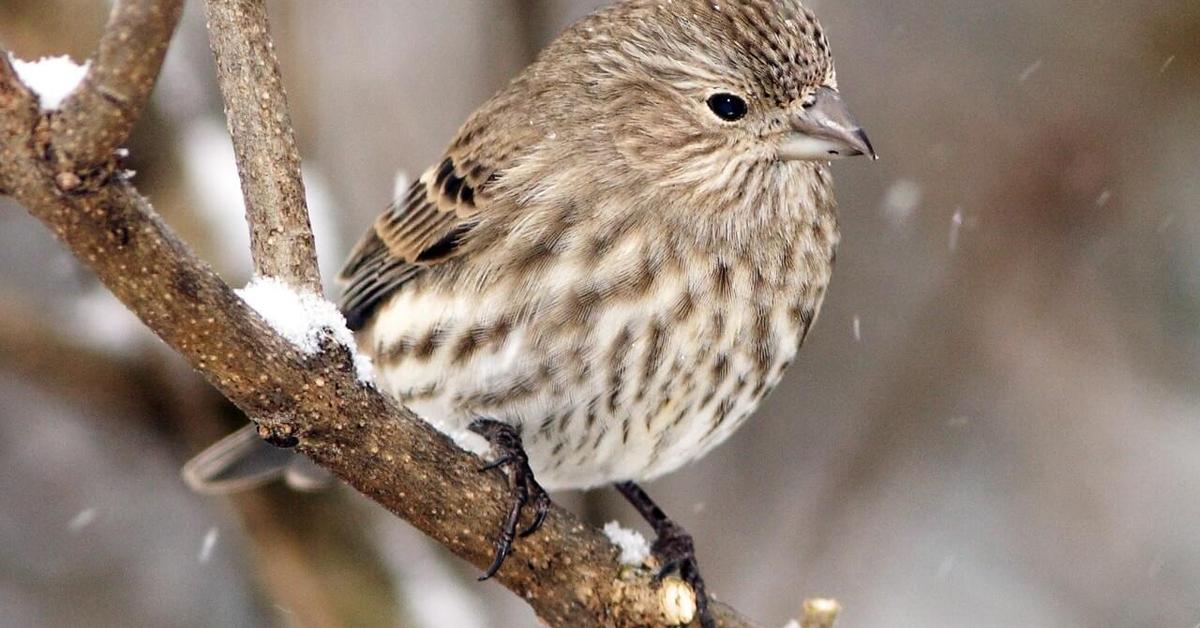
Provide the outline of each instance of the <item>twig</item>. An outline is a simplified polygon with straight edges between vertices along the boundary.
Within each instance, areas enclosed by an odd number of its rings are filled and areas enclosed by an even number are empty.
[[[97,170],[110,171],[113,151],[125,142],[148,100],[182,9],[183,0],[119,0],[113,7],[97,53],[87,76],[77,90],[69,96],[51,120],[52,146],[58,172],[71,172],[84,181]]]
[[[17,85],[11,73],[0,71],[0,177],[10,194],[43,222],[112,292],[231,401],[281,442],[288,442],[370,498],[405,519],[461,557],[481,568],[491,561],[493,537],[505,513],[507,489],[500,475],[479,473],[480,459],[459,450],[445,437],[374,389],[357,381],[348,350],[333,344],[317,355],[306,355],[280,337],[165,225],[129,182],[117,176],[67,195],[55,185],[53,168],[33,137],[41,117],[31,96]],[[560,508],[554,508],[539,533],[521,541],[496,579],[527,601],[542,620],[553,626],[657,626],[666,623],[660,591],[651,582],[649,572],[619,566],[616,548],[599,532]],[[727,607],[718,604],[714,612],[722,626],[751,625]],[[149,60],[129,59],[129,63],[151,65]]]
[[[217,71],[246,201],[247,220],[250,226],[251,252],[257,274],[276,278],[292,286],[321,294],[321,284],[301,173],[300,160],[277,59],[269,32],[265,3],[261,0],[208,0],[206,4],[210,44],[216,61]]]
[[[841,606],[836,600],[823,598],[815,598],[804,601],[804,618],[801,624],[801,628],[833,628],[841,611]]]

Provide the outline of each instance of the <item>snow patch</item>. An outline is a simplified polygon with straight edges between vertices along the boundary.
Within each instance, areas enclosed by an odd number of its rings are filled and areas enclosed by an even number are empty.
[[[1038,59],[1023,70],[1018,77],[1018,82],[1023,83],[1027,81],[1035,75],[1043,66],[1043,59]]]
[[[90,60],[81,65],[77,64],[67,56],[44,57],[36,61],[29,62],[21,60],[9,53],[9,59],[23,84],[37,94],[42,110],[49,111],[58,109],[67,96],[75,90],[86,75],[90,65]]]
[[[949,235],[948,246],[951,253],[957,251],[961,232],[964,222],[964,217],[963,210],[961,207],[956,209],[952,217]]]
[[[203,538],[200,549],[197,555],[198,562],[202,564],[209,562],[218,539],[219,533],[217,527],[210,527]]]
[[[624,528],[616,521],[612,521],[604,525],[603,532],[621,551],[618,561],[622,564],[639,566],[643,564],[651,553],[650,546],[641,533],[630,529]]]
[[[368,383],[373,382],[374,372],[373,365],[369,358],[357,352],[353,333],[347,328],[345,319],[335,304],[314,293],[300,293],[276,278],[269,277],[257,277],[244,288],[237,291],[238,295],[264,318],[273,329],[306,354],[312,355],[320,351],[322,341],[328,338],[347,348],[353,356],[359,382]]]
[[[69,530],[74,533],[78,533],[91,524],[95,520],[97,513],[96,508],[86,508],[78,513],[68,524]]]
[[[889,216],[894,224],[898,226],[908,222],[920,205],[922,197],[922,188],[917,182],[909,179],[899,179],[889,186],[884,195],[883,202],[884,213]]]

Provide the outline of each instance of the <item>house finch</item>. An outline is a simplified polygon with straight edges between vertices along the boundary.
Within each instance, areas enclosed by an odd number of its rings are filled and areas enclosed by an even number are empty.
[[[549,502],[543,488],[585,488],[614,483],[656,529],[655,549],[665,569],[676,569],[696,590],[701,621],[712,623],[690,540],[633,482],[650,480],[700,457],[734,433],[780,379],[815,320],[828,284],[839,235],[828,160],[875,153],[839,97],[829,44],[814,15],[796,0],[622,0],[568,28],[536,61],[467,120],[443,157],[379,218],[355,248],[344,270],[343,311],[363,350],[375,359],[378,385],[467,449],[495,454],[494,467],[505,467],[514,492],[487,578],[498,570],[512,546],[526,504],[534,507],[525,534],[535,531]]]

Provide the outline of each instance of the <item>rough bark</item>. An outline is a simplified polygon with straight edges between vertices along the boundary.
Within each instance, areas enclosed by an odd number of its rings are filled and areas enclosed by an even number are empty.
[[[505,514],[507,490],[501,473],[479,473],[480,460],[456,448],[448,439],[371,387],[358,381],[348,350],[330,342],[318,355],[306,355],[280,337],[168,228],[126,178],[111,173],[67,190],[56,182],[55,125],[63,125],[57,113],[42,114],[28,91],[19,83],[0,50],[0,189],[14,197],[42,222],[167,344],[174,349],[277,442],[291,444],[364,494],[482,569],[492,560],[492,541]],[[601,533],[556,506],[538,534],[520,540],[496,579],[528,602],[543,621],[554,626],[652,626],[669,624],[660,589],[651,582],[648,570],[620,566],[616,550]],[[88,75],[117,76],[131,84],[158,70],[156,58],[100,55]],[[136,13],[169,32],[175,16],[148,8],[170,3],[120,2],[114,13],[136,4],[145,10]],[[246,90],[233,90],[231,111],[264,106],[287,125],[283,100],[242,102]],[[85,109],[73,115],[80,126],[125,124],[126,117],[110,118],[103,105],[90,117]],[[110,154],[125,132],[97,133],[94,154]],[[716,605],[717,620],[726,627],[751,625],[726,606]],[[231,28],[258,28],[238,14],[252,2],[221,2],[233,6]],[[298,178],[298,168],[264,175]],[[255,34],[269,52],[271,45],[264,30]],[[303,211],[301,198],[291,209]]]
[[[257,274],[276,278],[292,286],[320,294],[321,284],[301,173],[300,159],[277,58],[269,32],[265,4],[257,0],[210,0],[206,3],[209,36],[237,160],[250,230],[251,252]]]
[[[183,0],[120,1],[114,4],[91,70],[79,88],[67,98],[51,121],[52,141],[50,145],[59,175],[59,186],[68,191],[86,183],[93,177],[110,175],[113,167],[113,149],[125,142],[144,107],[154,86],[172,35],[182,11]]]

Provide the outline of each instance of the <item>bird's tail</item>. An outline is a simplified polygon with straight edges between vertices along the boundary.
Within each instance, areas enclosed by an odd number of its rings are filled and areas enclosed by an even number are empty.
[[[304,491],[320,490],[332,483],[332,476],[306,457],[293,452],[272,446],[259,437],[256,426],[251,424],[218,441],[187,462],[181,470],[182,479],[192,490],[202,494],[217,495],[229,494],[248,490],[281,478],[293,489]]]

